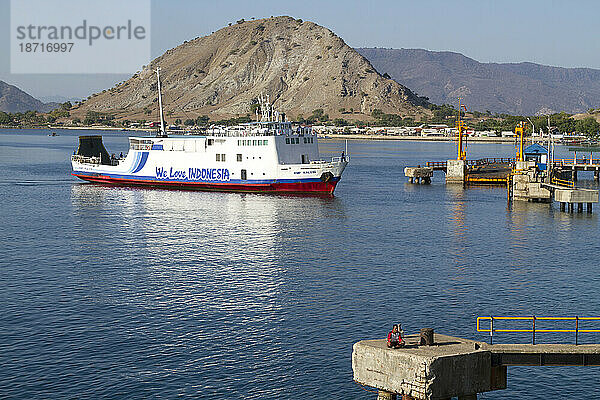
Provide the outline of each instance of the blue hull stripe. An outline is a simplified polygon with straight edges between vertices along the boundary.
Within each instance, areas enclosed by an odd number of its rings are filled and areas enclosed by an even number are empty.
[[[145,165],[148,159],[149,152],[142,152],[141,155],[141,160],[138,160],[138,164],[137,165],[133,171],[131,171],[131,173],[135,173],[140,171]]]
[[[131,167],[129,168],[128,172],[130,173],[136,168],[139,163],[140,153],[138,152],[136,152],[134,157],[135,157]]]

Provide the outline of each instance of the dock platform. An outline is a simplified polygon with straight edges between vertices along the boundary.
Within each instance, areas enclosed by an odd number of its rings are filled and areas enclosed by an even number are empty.
[[[578,207],[577,212],[583,212],[583,205],[586,204],[588,214],[592,212],[593,203],[598,203],[599,199],[599,191],[592,189],[570,187],[566,187],[563,185],[558,185],[550,183],[541,183],[540,186],[550,191],[555,201],[560,202],[560,210],[564,212],[567,207],[570,212],[573,212],[576,203]]]

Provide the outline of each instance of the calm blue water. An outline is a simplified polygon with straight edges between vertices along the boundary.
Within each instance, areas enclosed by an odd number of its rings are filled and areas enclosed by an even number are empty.
[[[432,326],[439,332],[483,340],[487,337],[474,331],[477,314],[600,315],[598,215],[560,213],[557,206],[523,203],[507,209],[505,188],[448,188],[439,174],[430,186],[407,185],[402,170],[404,166],[454,157],[454,144],[372,141],[349,142],[351,162],[333,198],[292,197],[116,188],[83,183],[70,176],[69,156],[77,145],[76,133],[59,131],[60,137],[47,137],[47,131],[0,131],[0,235],[0,398],[37,399],[60,398],[216,398],[375,399],[352,382],[351,351],[354,341],[385,336],[391,323],[401,322],[407,334]],[[581,400],[600,397],[598,368],[509,368],[509,389],[479,397],[547,399],[565,396]],[[469,158],[513,155],[513,145],[475,144],[469,146]],[[127,138],[120,133],[103,132],[110,153],[127,150]],[[320,145],[324,156],[339,155],[344,143],[332,141]],[[568,341],[572,338],[544,336],[539,341]],[[499,339],[508,342],[529,340],[518,336]],[[583,340],[598,341],[600,337],[586,336]]]

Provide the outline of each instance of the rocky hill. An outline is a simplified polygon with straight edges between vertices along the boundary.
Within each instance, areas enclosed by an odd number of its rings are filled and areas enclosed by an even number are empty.
[[[15,86],[9,84],[0,80],[0,111],[11,113],[24,112],[29,111],[48,112],[58,107],[60,105],[56,103],[44,103],[28,94]]]
[[[251,104],[261,93],[270,95],[277,109],[293,117],[310,115],[316,109],[322,109],[332,117],[341,115],[341,109],[346,109],[345,118],[366,119],[374,109],[418,118],[429,113],[427,102],[400,84],[379,74],[370,63],[331,31],[314,23],[285,16],[251,21],[239,21],[208,36],[197,38],[168,51],[124,83],[89,98],[73,113],[80,116],[88,111],[113,112],[117,118],[156,118],[157,91],[155,69],[160,66],[165,108],[169,122],[176,118],[194,118],[200,115],[208,115],[212,118],[243,116],[249,113]],[[346,113],[351,109],[357,114],[351,116]]]
[[[584,68],[566,68],[546,66],[532,63],[481,63],[458,53],[448,52],[436,52],[419,49],[398,49],[362,48],[356,50],[364,56],[382,73],[387,73],[394,79],[406,85],[436,104],[448,103],[456,105],[458,96],[462,97],[470,109],[476,110],[529,115],[563,111],[571,113],[577,113],[600,107],[600,70]]]

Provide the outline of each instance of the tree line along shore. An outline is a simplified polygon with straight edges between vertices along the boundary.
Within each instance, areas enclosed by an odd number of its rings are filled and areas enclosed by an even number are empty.
[[[350,138],[359,137],[395,137],[425,140],[445,140],[438,137],[428,137],[423,132],[429,130],[430,136],[436,136],[432,130],[445,129],[446,136],[455,136],[450,133],[460,112],[450,105],[432,106],[432,117],[414,121],[411,117],[384,113],[377,109],[373,110],[368,121],[354,119],[354,110],[338,110],[344,118],[331,118],[323,109],[316,109],[308,116],[298,115],[293,120],[299,124],[312,125],[318,133],[344,135]],[[460,115],[471,131],[471,136],[480,136],[476,132],[484,132],[486,137],[479,137],[483,141],[511,141],[501,137],[503,132],[512,132],[521,121],[528,121],[528,134],[557,133],[580,134],[592,139],[600,139],[600,125],[594,115],[600,113],[600,110],[591,110],[582,118],[575,115],[562,112],[545,116],[524,116],[505,114],[482,113],[477,111],[467,112],[461,110]],[[66,101],[53,111],[46,113],[31,111],[23,113],[10,113],[0,112],[0,128],[43,128],[132,130],[151,131],[159,125],[158,118],[152,118],[153,111],[146,113],[147,118],[117,118],[115,113],[107,113],[88,111],[82,119],[72,112],[79,107]],[[212,119],[205,115],[200,115],[193,118],[181,118],[173,115],[165,117],[165,125],[176,131],[201,131],[212,125],[235,125],[252,122],[257,105],[252,104],[248,114],[227,119]]]

